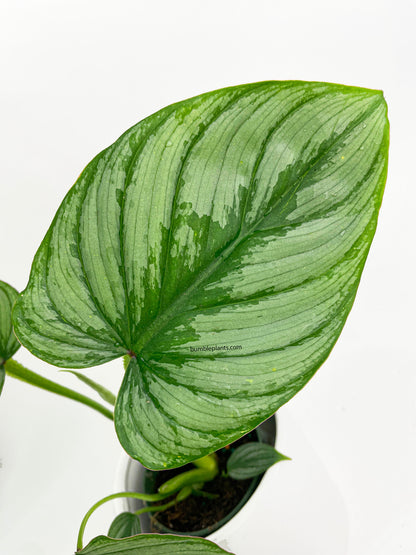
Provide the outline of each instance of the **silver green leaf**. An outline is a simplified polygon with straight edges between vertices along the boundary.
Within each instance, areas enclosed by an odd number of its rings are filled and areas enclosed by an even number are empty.
[[[0,281],[0,366],[5,361],[13,356],[20,346],[13,331],[12,318],[12,310],[15,302],[18,296],[18,292],[8,284],[3,281]]]
[[[108,532],[108,536],[115,539],[128,537],[140,534],[141,528],[140,520],[139,516],[134,513],[128,512],[123,512],[116,517],[113,521],[110,527]]]
[[[221,555],[225,554],[232,555],[215,544],[205,539],[161,534],[144,534],[128,538],[122,539],[111,539],[104,536],[100,536],[94,539],[83,549],[76,553],[80,555],[195,555],[206,554]]]
[[[250,442],[237,447],[232,453],[227,462],[227,472],[230,477],[237,480],[245,480],[262,474],[277,462],[290,459],[276,450],[273,446],[264,443],[254,442]]]
[[[376,226],[387,170],[388,126],[386,105],[381,92],[332,84],[291,81],[258,83],[219,90],[169,106],[134,126],[88,165],[64,200],[34,260],[29,283],[14,310],[15,330],[22,343],[38,356],[58,366],[77,368],[93,366],[126,354],[132,355],[116,404],[115,423],[119,439],[129,454],[152,469],[180,466],[232,442],[264,420],[301,389],[328,356],[350,311]]]

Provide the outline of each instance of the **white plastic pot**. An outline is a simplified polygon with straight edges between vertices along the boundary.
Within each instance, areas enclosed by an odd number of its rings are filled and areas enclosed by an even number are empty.
[[[251,515],[258,511],[261,506],[262,489],[272,486],[269,482],[268,473],[266,472],[247,501],[239,511],[227,522],[218,529],[206,537],[217,544],[226,549],[232,550],[232,538],[240,536],[240,531],[247,527]],[[144,486],[144,477],[145,469],[141,464],[124,454],[120,461],[117,471],[114,488],[114,491],[137,491],[141,492],[145,491]],[[277,442],[277,432],[276,417],[274,416],[262,424],[263,440],[264,441],[275,446]],[[136,510],[143,505],[139,500],[127,499],[118,499],[116,507],[117,513]],[[144,532],[149,531],[144,528]]]

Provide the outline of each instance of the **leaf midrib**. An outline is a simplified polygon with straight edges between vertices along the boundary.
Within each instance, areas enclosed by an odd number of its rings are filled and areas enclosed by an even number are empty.
[[[252,235],[271,211],[277,208],[280,200],[279,198],[274,205],[266,211],[258,221],[248,230],[244,230],[243,221],[238,235],[219,255],[214,261],[201,271],[193,283],[176,298],[164,312],[159,313],[134,345],[133,348],[135,356],[140,356],[140,354],[151,341],[168,323],[172,319],[178,314],[182,312],[181,308],[185,305],[187,300],[202,283],[215,272],[220,265],[232,254],[237,247]],[[296,193],[303,181],[314,167],[328,154],[338,142],[344,138],[345,131],[349,134],[373,112],[383,101],[382,95],[377,95],[377,101],[373,102],[366,111],[357,118],[353,125],[339,134],[329,147],[323,151],[311,165],[296,180],[292,185],[293,189],[291,196],[287,199],[285,204],[281,210],[285,208]],[[256,172],[253,172],[248,190],[251,186],[251,181],[255,179]],[[265,153],[265,146],[264,144],[261,153]]]

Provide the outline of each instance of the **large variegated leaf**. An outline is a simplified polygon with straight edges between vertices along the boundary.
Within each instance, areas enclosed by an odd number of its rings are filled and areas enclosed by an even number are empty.
[[[134,126],[88,165],[62,204],[36,256],[29,283],[15,309],[15,329],[20,340],[36,355],[54,364],[69,367],[87,367],[130,353],[132,357],[116,403],[115,420],[118,437],[128,453],[153,469],[183,465],[238,438],[274,412],[306,383],[331,351],[351,307],[375,228],[386,176],[388,131],[385,103],[381,92],[322,83],[266,82],[219,90],[167,107]]]
[[[229,552],[224,550],[213,543],[204,539],[170,535],[148,534],[143,534],[123,539],[112,539],[104,536],[100,536],[92,540],[85,548],[78,552],[81,555],[206,555],[233,555]]]
[[[18,296],[18,292],[8,284],[0,280],[0,394],[4,385],[5,374],[4,363],[13,356],[20,346],[13,331],[12,320],[12,308]]]

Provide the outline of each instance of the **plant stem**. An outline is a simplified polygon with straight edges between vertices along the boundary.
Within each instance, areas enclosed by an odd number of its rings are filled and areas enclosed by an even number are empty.
[[[219,498],[219,494],[215,494],[202,490],[198,490],[198,489],[193,491],[193,495],[210,499],[215,499]]]
[[[63,372],[69,373],[77,377],[81,381],[90,387],[105,401],[115,407],[116,401],[116,396],[110,391],[102,385],[93,380],[87,376],[83,374],[76,371],[70,370],[60,370]]]
[[[123,365],[125,372],[127,369],[129,364],[132,357],[128,354],[123,356]]]
[[[171,507],[180,502],[184,500],[191,495],[192,495],[193,491],[191,487],[187,486],[180,490],[175,498],[169,502],[162,505],[145,506],[134,513],[137,515],[140,515],[147,512],[159,512]]]
[[[139,516],[144,513],[149,512],[157,512],[162,511],[170,507],[175,505],[177,501],[176,498],[171,501],[167,503],[162,505],[152,506],[147,506],[140,509],[134,512],[138,516]]]
[[[113,412],[94,400],[69,388],[63,386],[43,377],[36,373],[26,368],[16,361],[12,359],[8,359],[4,365],[5,366],[6,374],[29,384],[73,400],[81,403],[99,412],[111,420],[113,420]]]
[[[173,477],[161,485],[158,489],[159,493],[169,493],[171,494],[187,486],[190,486],[196,483],[204,483],[213,480],[217,475],[219,471],[218,468],[218,463],[215,454],[210,454],[192,462],[197,468],[192,470],[186,471]]]
[[[155,501],[160,501],[164,499],[171,494],[144,494],[133,492],[121,492],[119,493],[113,494],[106,497],[95,503],[88,511],[82,520],[78,536],[77,543],[77,551],[80,551],[83,547],[83,537],[86,525],[93,512],[102,505],[109,501],[119,498],[132,498],[150,502]]]
[[[201,458],[194,460],[192,464],[193,464],[199,468],[201,468],[209,470],[214,472],[218,472],[218,462],[215,453],[211,453],[207,455],[206,455]]]

